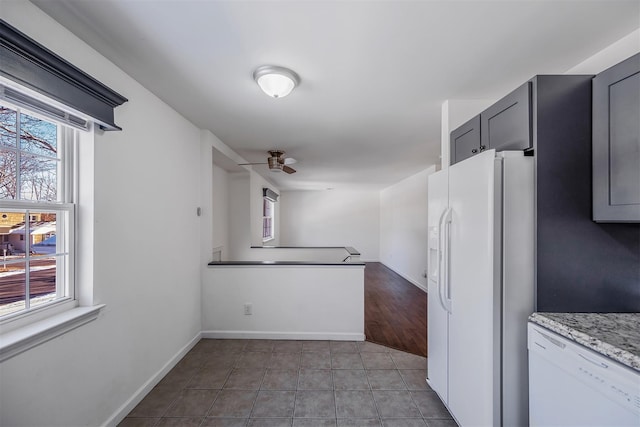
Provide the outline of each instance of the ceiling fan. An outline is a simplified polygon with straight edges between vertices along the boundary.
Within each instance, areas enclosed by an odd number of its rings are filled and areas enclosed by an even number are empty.
[[[272,172],[279,172],[283,171],[289,174],[292,174],[296,172],[296,170],[287,165],[293,164],[297,162],[294,158],[289,157],[285,158],[284,156],[285,152],[281,150],[271,150],[267,152],[271,155],[267,158],[267,162],[257,163],[244,163],[238,165],[259,165],[266,164]]]

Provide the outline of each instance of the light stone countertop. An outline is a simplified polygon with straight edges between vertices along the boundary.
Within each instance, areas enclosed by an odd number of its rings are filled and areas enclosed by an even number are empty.
[[[531,315],[529,321],[544,327],[556,333],[580,344],[594,351],[610,358],[637,371],[640,371],[640,313],[547,313],[539,312]]]

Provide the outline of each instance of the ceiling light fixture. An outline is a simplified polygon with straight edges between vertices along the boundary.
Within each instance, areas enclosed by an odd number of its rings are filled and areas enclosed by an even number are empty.
[[[300,80],[299,76],[293,71],[283,67],[264,65],[256,69],[253,74],[254,80],[266,94],[274,98],[281,98],[286,96],[299,84]]]

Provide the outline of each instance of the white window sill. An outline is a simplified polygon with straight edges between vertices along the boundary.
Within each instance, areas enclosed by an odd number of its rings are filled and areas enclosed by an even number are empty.
[[[0,363],[23,352],[70,331],[78,327],[96,319],[99,313],[105,306],[104,304],[88,307],[77,307],[34,323],[0,335]]]

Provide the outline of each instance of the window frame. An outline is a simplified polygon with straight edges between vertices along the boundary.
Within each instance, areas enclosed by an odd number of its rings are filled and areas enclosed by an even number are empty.
[[[76,215],[78,200],[78,174],[77,151],[80,138],[79,131],[70,127],[66,124],[52,119],[37,112],[3,99],[0,104],[15,111],[18,118],[22,113],[55,125],[57,129],[57,146],[59,150],[59,162],[56,174],[57,196],[55,201],[34,201],[20,198],[20,188],[16,189],[16,199],[0,199],[0,210],[19,212],[25,214],[25,233],[28,230],[32,212],[53,212],[57,213],[56,236],[63,239],[63,252],[58,253],[56,247],[56,299],[33,307],[29,307],[31,298],[27,293],[29,289],[28,278],[25,284],[25,308],[21,310],[0,317],[0,328],[4,333],[47,317],[78,306],[78,287],[76,281],[77,226]],[[20,141],[20,120],[16,118],[16,148],[1,146],[4,151],[21,152]],[[27,267],[33,257],[30,253],[31,239],[24,239],[24,233],[19,236],[25,242],[26,250],[24,261]],[[59,225],[58,221],[60,217],[64,217]],[[58,235],[58,231],[62,232],[62,236]],[[20,182],[17,177],[17,187]]]
[[[271,241],[275,239],[275,202],[264,195],[263,199],[262,218],[262,242],[265,243]],[[270,215],[267,215],[267,205],[271,206],[269,210]],[[270,230],[270,234],[266,234],[266,230]]]

